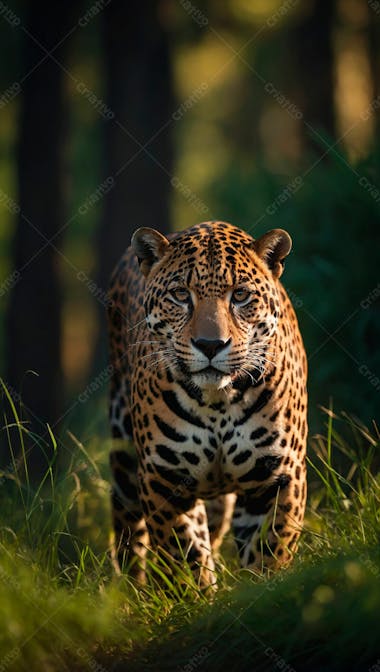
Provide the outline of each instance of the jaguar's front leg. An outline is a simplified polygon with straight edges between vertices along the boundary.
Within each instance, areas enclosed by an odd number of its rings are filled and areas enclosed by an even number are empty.
[[[273,570],[287,564],[292,560],[302,528],[306,496],[306,485],[305,480],[300,488],[293,480],[289,474],[282,474],[270,484],[263,484],[253,489],[246,495],[239,496],[236,503],[233,521],[233,528],[242,566],[252,568],[262,572],[268,569]]]
[[[149,545],[149,537],[137,490],[137,456],[133,445],[128,441],[114,441],[115,445],[118,449],[112,451],[110,457],[110,463],[113,474],[114,481],[111,498],[111,505],[115,538],[115,544],[113,550],[114,565],[117,572],[126,571],[140,583],[145,583],[145,558],[147,549]]]
[[[207,514],[211,545],[214,555],[217,554],[222,544],[224,537],[230,528],[233,515],[236,498],[235,493],[229,493],[227,494],[221,495],[211,500],[207,500],[205,504]]]
[[[181,483],[175,484],[155,475],[149,474],[140,466],[139,475],[139,493],[152,546],[159,554],[161,549],[167,555],[181,563],[185,557],[192,571],[197,585],[204,588],[216,583],[212,553],[205,506],[202,500],[194,499]]]

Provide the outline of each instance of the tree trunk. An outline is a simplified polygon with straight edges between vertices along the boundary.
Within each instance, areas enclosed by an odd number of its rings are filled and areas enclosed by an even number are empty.
[[[380,56],[379,52],[380,40],[380,22],[379,15],[369,6],[369,23],[368,30],[369,52],[369,57],[372,81],[372,101],[371,99],[374,119],[374,124],[375,140],[378,144],[379,140],[380,122]]]
[[[294,47],[294,69],[296,77],[296,102],[303,115],[303,125],[305,143],[317,148],[319,153],[325,147],[318,138],[317,133],[327,134],[331,138],[335,138],[334,85],[334,65],[332,35],[335,16],[335,0],[314,0],[305,15],[295,27],[290,45]]]
[[[22,400],[28,410],[29,428],[38,433],[47,435],[46,423],[56,427],[62,408],[62,377],[60,356],[61,340],[61,292],[59,276],[60,256],[55,248],[60,245],[60,238],[55,238],[52,246],[48,242],[64,223],[63,166],[64,110],[63,71],[41,46],[50,51],[64,38],[69,29],[69,2],[58,10],[55,6],[36,0],[29,8],[29,16],[24,31],[23,60],[23,75],[29,73],[23,81],[20,120],[20,129],[17,155],[19,212],[13,250],[14,266],[21,276],[11,293],[7,318],[8,336],[7,346],[8,360],[7,381],[11,389],[21,393]],[[46,468],[46,461],[39,447],[34,444],[29,453],[29,471],[33,480],[38,483]],[[65,43],[54,51],[54,57],[62,62]],[[9,464],[9,456],[3,454],[2,460]]]
[[[98,285],[104,289],[108,287],[109,277],[116,262],[130,242],[131,236],[135,229],[143,226],[157,228],[164,231],[170,230],[169,205],[173,157],[172,132],[174,104],[169,46],[169,36],[162,22],[164,3],[153,0],[144,3],[133,0],[127,3],[116,0],[106,6],[103,15],[107,100],[110,116],[105,128],[105,177],[113,185],[105,196],[103,216],[97,240],[98,256]],[[95,360],[95,369],[99,369],[99,363],[105,362],[105,324],[104,307],[100,305],[100,337]]]

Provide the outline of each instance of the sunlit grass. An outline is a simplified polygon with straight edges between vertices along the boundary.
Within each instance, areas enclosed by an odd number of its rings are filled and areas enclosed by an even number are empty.
[[[219,590],[212,598],[196,587],[185,559],[180,564],[149,554],[147,585],[140,589],[124,574],[117,576],[112,564],[107,457],[96,440],[85,446],[77,436],[65,434],[64,440],[72,455],[65,469],[57,470],[55,462],[62,445],[48,430],[44,439],[30,436],[26,424],[20,420],[17,408],[5,391],[8,402],[2,431],[9,436],[10,467],[0,475],[2,503],[0,519],[0,661],[8,670],[41,670],[108,669],[117,664],[130,670],[150,669],[154,670],[203,669],[255,670],[300,669],[367,669],[376,663],[378,619],[380,604],[380,556],[378,545],[380,526],[380,484],[377,470],[379,434],[375,425],[371,430],[358,421],[326,411],[326,431],[310,440],[310,479],[308,511],[300,547],[292,568],[267,578],[237,568],[236,559],[231,559],[231,543],[228,539],[217,567]],[[28,446],[32,438],[44,450],[49,442],[54,449],[42,483],[34,490],[28,479]],[[358,666],[350,667],[354,655]]]

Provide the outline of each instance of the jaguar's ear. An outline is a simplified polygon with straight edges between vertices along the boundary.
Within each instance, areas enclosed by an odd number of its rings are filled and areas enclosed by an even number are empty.
[[[165,252],[170,242],[159,232],[153,229],[145,227],[142,227],[135,231],[132,237],[131,244],[132,248],[138,259],[141,272],[147,277],[154,263],[160,260]]]
[[[291,250],[292,244],[291,238],[287,232],[281,229],[273,229],[255,241],[254,248],[256,252],[266,263],[275,277],[279,278],[283,272],[284,260]]]

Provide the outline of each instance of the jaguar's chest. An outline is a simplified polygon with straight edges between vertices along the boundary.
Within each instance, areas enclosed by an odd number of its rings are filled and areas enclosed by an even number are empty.
[[[273,403],[267,389],[263,385],[251,390],[239,399],[239,395],[232,395],[229,400],[225,393],[209,402],[201,400],[179,386],[170,388],[163,386],[152,404],[146,403],[143,410],[140,403],[134,407],[135,440],[142,459],[148,467],[175,487],[205,498],[232,491],[244,491],[249,473],[258,465],[257,475],[261,479],[263,455],[275,457],[279,452],[279,431],[274,429],[270,419]]]

